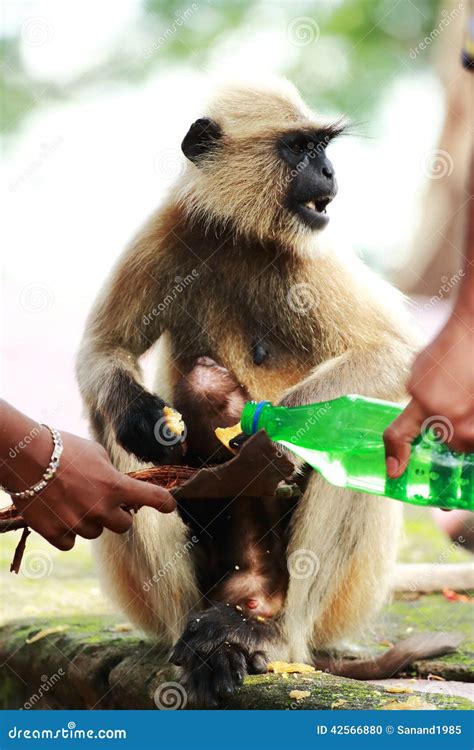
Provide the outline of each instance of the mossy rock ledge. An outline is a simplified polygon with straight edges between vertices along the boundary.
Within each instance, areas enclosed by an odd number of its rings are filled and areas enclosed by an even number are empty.
[[[183,703],[184,691],[176,686],[176,675],[161,647],[133,631],[122,628],[114,618],[82,617],[11,622],[0,630],[0,655],[2,666],[1,708],[56,709],[157,709],[156,700]],[[472,709],[474,704],[466,698],[442,694],[392,694],[380,686],[320,673],[283,676],[270,674],[248,677],[243,686],[223,707],[234,709],[382,709],[387,702],[403,702],[415,695],[442,709]],[[293,690],[304,691],[304,697],[290,697]]]

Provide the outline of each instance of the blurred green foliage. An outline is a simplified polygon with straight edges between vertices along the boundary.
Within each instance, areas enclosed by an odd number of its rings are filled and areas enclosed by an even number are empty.
[[[91,86],[134,83],[176,66],[207,69],[223,41],[239,46],[240,41],[263,32],[284,31],[280,70],[274,71],[286,75],[298,85],[306,99],[325,111],[341,111],[356,119],[365,119],[370,115],[389,82],[400,73],[417,73],[430,64],[431,49],[411,60],[409,53],[438,24],[441,0],[314,0],[307,2],[259,0],[183,0],[142,0],[141,11],[111,49],[106,60],[99,65],[87,67],[66,85],[53,80],[37,80],[27,71],[21,53],[21,33],[3,38],[0,45],[2,114],[1,126],[4,133],[14,133],[34,109],[60,99],[68,100]]]

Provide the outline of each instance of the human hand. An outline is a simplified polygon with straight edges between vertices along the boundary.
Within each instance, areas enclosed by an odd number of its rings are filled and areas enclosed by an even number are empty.
[[[68,550],[73,547],[76,535],[89,539],[98,538],[105,527],[116,533],[124,533],[132,526],[131,513],[124,509],[124,505],[136,507],[149,506],[166,513],[174,510],[176,503],[171,494],[165,489],[126,476],[114,468],[104,447],[66,432],[61,432],[64,448],[57,475],[37,496],[23,500],[16,500],[15,504],[28,526],[39,533],[60,550]],[[9,480],[8,488],[21,491],[39,479],[49,460],[52,448],[51,437],[48,430],[43,428],[20,457],[15,458],[15,481]]]
[[[454,311],[445,326],[432,343],[421,352],[415,361],[407,387],[412,399],[405,409],[384,432],[387,473],[390,478],[399,477],[405,470],[410,456],[412,440],[424,430],[431,428],[454,450],[461,452],[474,452],[474,328],[472,319]]]

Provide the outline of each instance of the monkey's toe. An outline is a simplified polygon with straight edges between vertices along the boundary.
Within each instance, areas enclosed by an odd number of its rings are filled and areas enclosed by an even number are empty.
[[[247,672],[245,655],[238,647],[230,644],[226,644],[212,657],[211,664],[213,672],[212,677],[212,684],[215,695],[222,699],[229,698],[242,683]]]
[[[268,659],[266,655],[263,651],[255,651],[250,657],[248,661],[248,670],[250,674],[262,674],[267,672]]]

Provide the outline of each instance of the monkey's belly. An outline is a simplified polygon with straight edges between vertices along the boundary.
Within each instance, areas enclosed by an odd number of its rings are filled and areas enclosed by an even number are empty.
[[[288,502],[269,498],[240,497],[235,499],[191,501],[181,501],[179,512],[193,535],[198,537],[199,543],[194,546],[195,563],[199,588],[208,601],[218,602],[238,607],[245,615],[272,618],[279,614],[284,605],[288,584],[288,573],[286,565],[287,534],[291,509]]]

